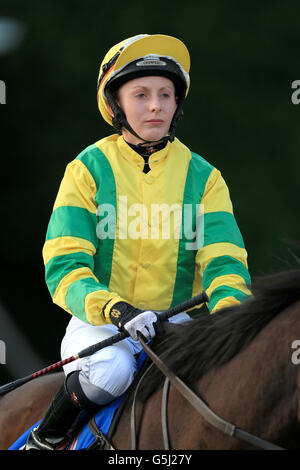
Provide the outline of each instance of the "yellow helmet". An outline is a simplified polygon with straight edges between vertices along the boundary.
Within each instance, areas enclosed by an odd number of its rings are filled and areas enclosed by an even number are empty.
[[[149,75],[156,75],[165,76],[169,78],[174,82],[178,101],[178,105],[171,124],[168,137],[170,141],[174,140],[176,127],[178,119],[181,113],[184,100],[189,90],[190,82],[189,72],[190,68],[190,58],[188,50],[182,41],[173,37],[165,35],[153,35],[141,34],[125,40],[112,47],[105,56],[100,68],[97,86],[98,91],[97,96],[98,106],[101,114],[107,123],[115,127],[120,134],[123,127],[127,128],[133,134],[140,138],[131,127],[127,121],[125,114],[117,104],[112,94],[125,82],[138,77]],[[108,104],[113,111],[114,117],[113,119],[108,109]]]

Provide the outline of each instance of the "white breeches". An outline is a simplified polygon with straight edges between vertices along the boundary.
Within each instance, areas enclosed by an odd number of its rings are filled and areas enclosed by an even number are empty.
[[[142,348],[139,341],[135,341],[129,337],[111,346],[105,348],[88,357],[79,359],[71,363],[64,366],[64,371],[67,376],[71,371],[80,370],[79,380],[82,388],[86,396],[93,402],[102,405],[110,402],[124,393],[133,381],[137,369],[137,365],[135,355],[140,352]],[[85,323],[76,317],[72,317],[67,327],[66,332],[61,344],[61,358],[65,359],[76,354],[82,350],[109,337],[119,333],[118,327],[110,324],[95,326]],[[191,320],[191,318],[184,312],[169,319],[170,322],[179,323]]]

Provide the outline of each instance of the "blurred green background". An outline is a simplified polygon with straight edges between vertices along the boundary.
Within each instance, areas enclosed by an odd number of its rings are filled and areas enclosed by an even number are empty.
[[[67,163],[78,155],[84,147],[113,132],[98,113],[96,98],[96,84],[99,66],[108,48],[123,39],[141,33],[160,33],[174,35],[185,42],[191,53],[191,87],[177,135],[190,149],[200,154],[221,171],[229,187],[236,217],[249,254],[249,267],[252,278],[296,265],[299,249],[285,240],[300,240],[299,199],[300,106],[292,103],[292,82],[300,78],[299,62],[300,42],[299,1],[223,2],[178,1],[146,2],[55,0],[31,1],[1,0],[0,17],[14,18],[22,22],[25,28],[24,38],[14,49],[0,56],[0,79],[6,83],[6,104],[0,107],[1,197],[0,263],[1,267],[0,300],[3,309],[28,342],[44,367],[60,359],[60,342],[69,319],[68,314],[52,303],[44,281],[44,270],[41,253],[48,222],[56,194]],[[0,365],[0,383],[18,374],[33,372],[37,363],[25,360],[19,341],[7,343],[7,365]],[[23,368],[17,370],[10,367],[9,361],[14,352]],[[3,322],[0,326],[0,339],[3,339]]]

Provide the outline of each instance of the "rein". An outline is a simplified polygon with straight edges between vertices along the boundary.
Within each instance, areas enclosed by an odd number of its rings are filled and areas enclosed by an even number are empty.
[[[202,416],[212,425],[227,435],[237,438],[257,447],[267,450],[285,450],[285,449],[254,435],[239,428],[215,414],[204,402],[201,398],[197,395],[177,376],[169,369],[166,365],[151,349],[144,341],[140,334],[139,341],[147,354],[153,362],[143,375],[135,391],[134,399],[132,407],[131,422],[132,450],[136,450],[136,443],[135,410],[137,392],[141,382],[154,363],[166,377],[162,397],[162,429],[163,433],[165,450],[170,450],[170,444],[168,426],[167,409],[169,387],[171,383],[186,399],[196,410]]]

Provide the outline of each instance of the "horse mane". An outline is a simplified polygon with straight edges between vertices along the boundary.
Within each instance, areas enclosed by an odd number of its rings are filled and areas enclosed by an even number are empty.
[[[190,386],[198,380],[206,373],[212,369],[222,365],[230,360],[249,344],[261,330],[281,312],[290,305],[300,299],[300,270],[296,269],[265,276],[256,280],[251,287],[252,296],[240,304],[222,309],[213,314],[205,312],[191,322],[187,322],[183,324],[167,324],[166,332],[154,340],[150,346],[153,350],[168,366],[171,370]],[[163,384],[163,374],[154,366],[140,388],[139,399],[144,401],[159,387]]]

